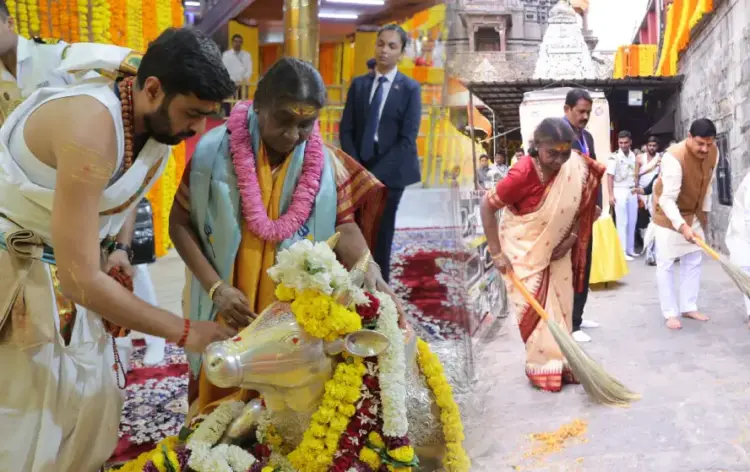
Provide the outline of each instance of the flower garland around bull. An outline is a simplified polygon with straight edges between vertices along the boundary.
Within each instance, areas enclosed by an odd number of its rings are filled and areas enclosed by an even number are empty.
[[[269,270],[269,275],[278,285],[275,293],[279,301],[288,303],[299,325],[309,334],[330,342],[364,328],[373,330],[387,337],[391,344],[379,356],[363,358],[343,352],[330,380],[326,381],[322,398],[298,446],[286,445],[274,426],[272,412],[265,408],[258,421],[252,443],[225,443],[226,432],[247,406],[241,402],[229,402],[221,405],[208,416],[194,420],[191,429],[185,429],[178,440],[167,438],[154,450],[125,465],[120,471],[271,472],[365,472],[410,471],[420,463],[407,436],[409,428],[406,407],[406,366],[405,349],[396,306],[390,296],[378,292],[371,294],[354,285],[349,273],[339,262],[328,243],[303,240],[278,253],[276,265]],[[462,445],[463,429],[459,411],[440,363],[424,341],[418,339],[418,363],[441,411],[441,421],[447,447],[443,465],[447,472],[467,472],[471,466]]]

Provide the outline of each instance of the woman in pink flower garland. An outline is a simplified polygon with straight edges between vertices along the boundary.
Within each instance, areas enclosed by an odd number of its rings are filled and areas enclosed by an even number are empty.
[[[318,71],[309,63],[293,58],[283,58],[271,67],[259,82],[253,101],[236,104],[226,125],[210,131],[200,140],[177,193],[170,217],[170,236],[190,272],[184,296],[186,316],[193,320],[215,320],[239,329],[274,301],[275,286],[266,271],[274,264],[277,251],[302,238],[323,241],[339,231],[341,237],[335,251],[343,265],[351,267],[375,244],[376,225],[383,207],[385,187],[348,155],[323,143],[317,119],[326,102],[326,88]],[[208,382],[200,368],[200,356],[189,358],[192,372],[189,390],[192,414],[207,413],[226,399],[249,401],[254,392],[219,389]],[[368,275],[379,290],[393,294],[380,276],[380,268],[372,264]]]

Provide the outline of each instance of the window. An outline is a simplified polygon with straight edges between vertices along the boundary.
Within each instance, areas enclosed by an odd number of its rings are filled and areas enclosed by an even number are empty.
[[[718,150],[718,156],[716,180],[716,190],[719,203],[725,206],[731,206],[733,202],[732,183],[732,179],[730,161],[730,157],[728,138],[728,133],[719,133],[716,138],[716,143]]]
[[[502,39],[500,33],[493,27],[479,27],[474,35],[475,52],[485,52],[502,51]]]

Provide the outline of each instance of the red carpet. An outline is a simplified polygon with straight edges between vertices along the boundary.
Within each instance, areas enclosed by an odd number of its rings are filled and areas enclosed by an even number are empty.
[[[121,419],[119,444],[109,462],[117,463],[133,459],[142,453],[152,449],[156,443],[165,437],[178,434],[183,425],[188,406],[187,399],[188,365],[183,350],[171,344],[167,344],[165,360],[159,367],[143,367],[142,360],[145,349],[144,341],[134,341],[136,348],[131,360],[131,370],[128,375],[127,398],[125,402]]]
[[[428,332],[437,339],[456,339],[468,333],[465,310],[463,253],[457,251],[459,238],[456,229],[431,228],[429,229],[408,229],[398,230],[395,235],[392,259],[391,284],[403,302],[405,310]]]

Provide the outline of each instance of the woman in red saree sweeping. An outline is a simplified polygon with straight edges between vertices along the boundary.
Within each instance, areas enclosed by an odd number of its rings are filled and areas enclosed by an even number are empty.
[[[596,193],[605,167],[572,149],[576,134],[563,119],[547,118],[534,130],[534,147],[529,156],[522,157],[497,186],[486,194],[481,206],[482,222],[495,265],[503,275],[512,270],[546,310],[553,319],[571,330],[574,289],[582,290],[587,245],[590,238],[596,203]],[[561,391],[563,383],[576,383],[568,365],[546,324],[506,278],[510,303],[516,314],[522,339],[526,347],[526,374],[536,388],[553,392]],[[499,225],[496,215],[501,209],[503,213]]]

